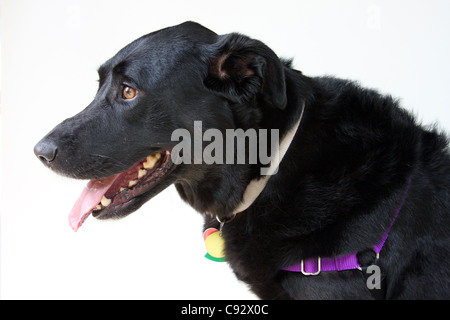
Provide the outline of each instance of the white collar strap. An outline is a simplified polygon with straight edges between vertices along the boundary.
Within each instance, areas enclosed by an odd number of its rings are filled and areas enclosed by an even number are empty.
[[[277,172],[279,166],[294,138],[303,116],[304,111],[305,107],[305,102],[303,102],[301,113],[298,120],[295,124],[286,134],[279,145],[278,156],[272,161],[271,165],[268,169],[267,174],[258,179],[253,179],[248,185],[243,195],[243,199],[242,201],[233,212],[233,218],[237,214],[247,209],[256,199],[261,193],[264,189],[271,175]]]

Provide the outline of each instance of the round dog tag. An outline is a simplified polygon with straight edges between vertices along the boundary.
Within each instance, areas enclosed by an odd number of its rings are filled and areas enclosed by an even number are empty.
[[[225,262],[225,243],[223,238],[220,233],[220,231],[214,228],[208,228],[204,233],[203,238],[204,236],[205,246],[208,253],[204,256],[212,261],[219,262]]]

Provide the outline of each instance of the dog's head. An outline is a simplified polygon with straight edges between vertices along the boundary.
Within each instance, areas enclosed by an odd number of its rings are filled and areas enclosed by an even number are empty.
[[[202,121],[203,130],[215,128],[224,132],[227,128],[257,128],[263,120],[265,110],[280,112],[286,106],[286,93],[283,66],[277,56],[263,43],[238,34],[219,35],[195,23],[189,22],[146,35],[129,44],[99,68],[99,89],[92,103],[80,113],[58,125],[35,146],[35,154],[47,166],[56,172],[70,177],[91,180],[71,212],[71,225],[76,230],[90,213],[99,218],[119,217],[133,212],[152,197],[174,182],[181,196],[199,211],[223,215],[232,210],[241,199],[244,188],[235,187],[244,180],[251,180],[250,168],[200,164],[186,165],[175,165],[171,158],[171,152],[176,143],[170,138],[175,129],[183,128],[194,134],[194,121]],[[236,177],[232,170],[241,170]]]

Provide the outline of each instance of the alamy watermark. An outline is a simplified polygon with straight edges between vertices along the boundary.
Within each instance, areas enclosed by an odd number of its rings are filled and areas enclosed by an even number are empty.
[[[366,281],[366,285],[369,290],[377,289],[381,289],[381,270],[379,266],[375,265],[370,265],[365,272],[371,276],[368,276]]]
[[[279,129],[261,129],[257,130],[252,128],[246,130],[240,129],[225,129],[225,136],[221,130],[213,128],[208,129],[203,132],[202,121],[194,121],[193,138],[187,129],[180,128],[173,131],[171,137],[171,141],[176,141],[180,142],[172,149],[171,159],[174,164],[225,164],[253,164],[270,165],[270,167],[264,167],[260,169],[261,175],[272,175],[277,173],[280,158],[279,149]],[[205,141],[207,145],[203,147]]]

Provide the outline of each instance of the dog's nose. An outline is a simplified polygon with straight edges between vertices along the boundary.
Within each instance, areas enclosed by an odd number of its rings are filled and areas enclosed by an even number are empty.
[[[37,143],[35,147],[34,148],[34,152],[37,157],[45,164],[47,165],[54,161],[56,157],[58,148],[57,147],[55,143],[51,140],[47,139],[44,138],[44,139]]]

